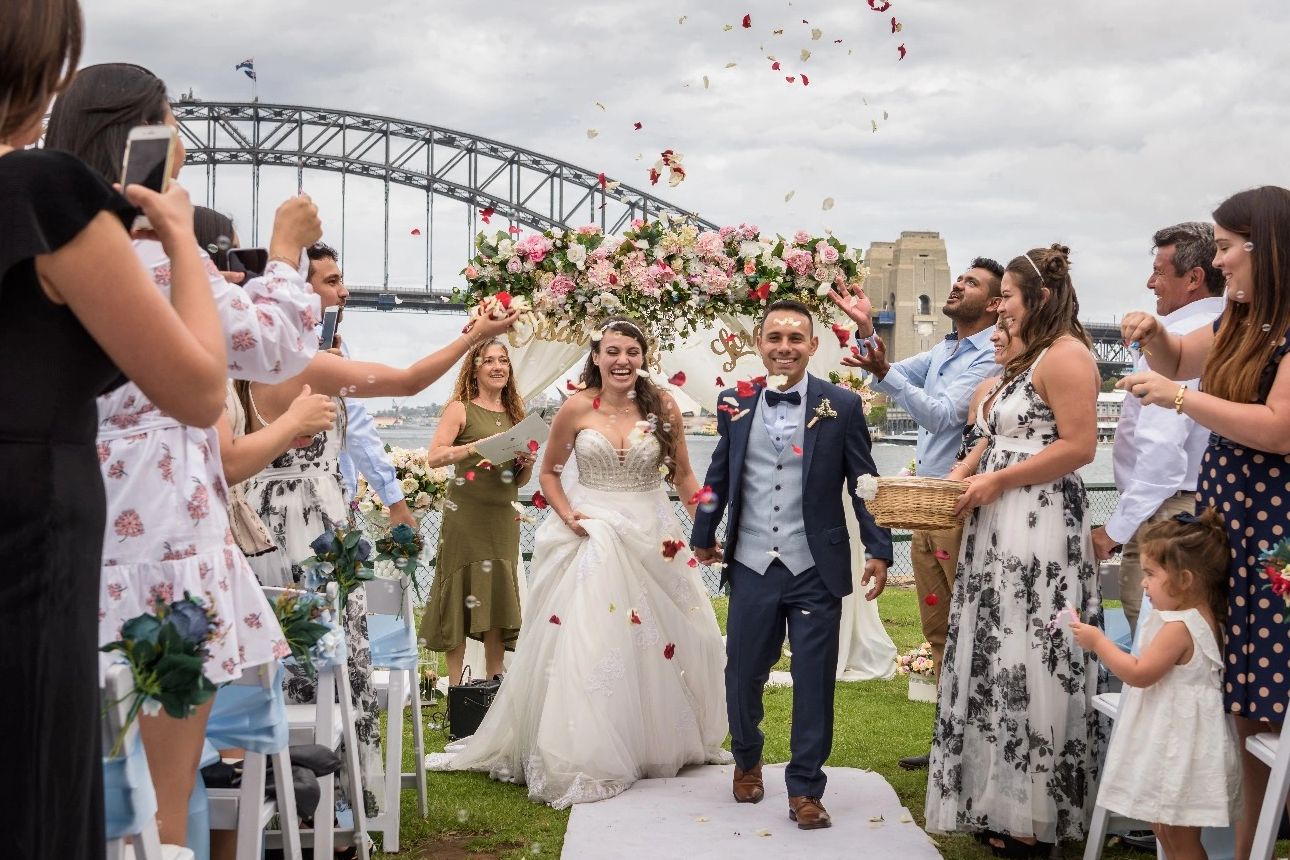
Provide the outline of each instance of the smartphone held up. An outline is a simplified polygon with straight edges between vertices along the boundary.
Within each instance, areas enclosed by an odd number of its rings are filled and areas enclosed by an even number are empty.
[[[122,189],[131,184],[139,184],[161,194],[165,191],[172,175],[177,136],[176,128],[168,125],[148,125],[131,128],[128,136],[121,177]],[[131,230],[151,229],[151,224],[141,212],[135,219]]]
[[[335,340],[339,319],[340,308],[336,306],[326,308],[323,312],[322,328],[319,348],[324,350],[331,349],[335,346]]]

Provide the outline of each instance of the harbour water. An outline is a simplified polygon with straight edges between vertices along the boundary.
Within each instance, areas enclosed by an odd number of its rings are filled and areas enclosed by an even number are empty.
[[[880,475],[893,477],[914,458],[914,445],[879,442],[873,446],[872,453]],[[408,448],[427,447],[434,433],[434,427],[401,425],[380,429],[380,435],[390,446]],[[1079,471],[1086,484],[1108,484],[1113,482],[1111,454],[1111,445],[1099,444],[1094,461]],[[718,440],[717,436],[688,435],[686,439],[693,469],[701,481],[705,473]],[[537,489],[537,481],[535,476],[526,489]]]

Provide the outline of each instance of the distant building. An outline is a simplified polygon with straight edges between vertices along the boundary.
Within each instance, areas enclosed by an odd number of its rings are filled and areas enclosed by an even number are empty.
[[[937,231],[903,231],[895,242],[872,242],[864,258],[870,272],[865,288],[875,307],[875,326],[887,346],[889,360],[894,362],[929,349],[951,331],[951,321],[941,313],[952,283],[945,243]]]
[[[1124,401],[1127,391],[1099,392],[1096,407],[1098,442],[1109,442],[1114,440],[1116,427],[1120,419]]]

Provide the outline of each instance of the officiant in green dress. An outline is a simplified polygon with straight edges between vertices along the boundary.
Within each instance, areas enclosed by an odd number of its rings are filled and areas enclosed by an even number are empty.
[[[450,684],[461,684],[467,636],[483,642],[487,678],[503,674],[505,651],[514,647],[521,624],[518,582],[519,522],[513,503],[518,500],[518,490],[529,480],[535,452],[522,450],[509,463],[484,462],[473,444],[508,430],[524,419],[524,407],[515,385],[507,348],[501,340],[486,340],[466,354],[451,397],[442,415],[426,459],[431,466],[455,465],[455,477],[449,484],[444,506],[434,579],[419,631],[427,649],[446,652]]]

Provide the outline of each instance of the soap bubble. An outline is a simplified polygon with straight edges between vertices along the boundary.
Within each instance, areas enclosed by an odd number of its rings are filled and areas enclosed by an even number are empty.
[[[466,823],[469,818],[469,812],[465,809],[458,809],[456,815],[457,819],[459,823]]]
[[[219,235],[216,240],[216,245],[220,251],[227,251],[232,245],[230,238],[225,235]]]
[[[509,469],[501,471],[500,477],[503,483],[510,484],[514,482],[514,472]]]
[[[636,398],[636,394],[635,390],[633,390],[628,392],[627,397],[630,399],[634,399]]]
[[[458,505],[454,502],[450,500],[444,500],[444,509],[451,511],[455,511],[458,509]]]
[[[369,374],[367,378],[368,384],[375,384],[377,380],[375,374]]]
[[[1261,327],[1262,332],[1270,332],[1272,328],[1270,324],[1265,323]]]
[[[1244,291],[1236,291],[1234,298],[1240,300],[1244,299],[1246,295]]]
[[[555,474],[560,474],[564,470],[564,466],[562,464],[558,464],[553,466],[553,470]]]
[[[481,562],[481,569],[484,573],[488,573],[492,571],[494,565],[491,560],[485,560]]]
[[[472,610],[477,608],[483,603],[475,595],[468,595],[465,599],[465,607]]]
[[[543,850],[542,843],[534,842],[530,847],[530,853],[533,855],[540,855]]]
[[[465,477],[456,477],[453,482],[458,486],[464,485],[465,481]]]
[[[705,513],[714,513],[718,508],[718,502],[714,499],[707,499],[698,505],[699,509]]]
[[[217,245],[213,243],[209,243],[206,247],[207,252],[212,255],[216,254],[219,250]]]

